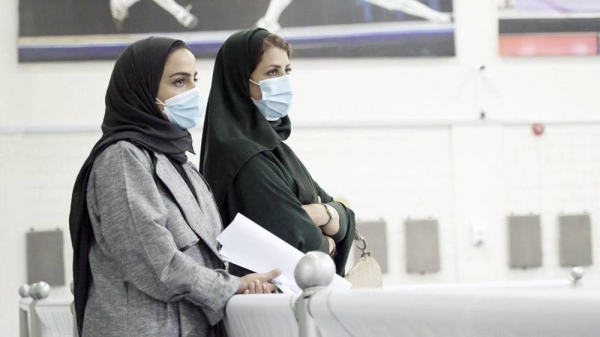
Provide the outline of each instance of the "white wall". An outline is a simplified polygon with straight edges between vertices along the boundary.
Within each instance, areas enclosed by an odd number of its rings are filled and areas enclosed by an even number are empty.
[[[362,220],[383,218],[388,222],[390,274],[386,276],[386,284],[407,283],[566,278],[569,270],[559,267],[556,216],[561,212],[590,212],[593,224],[600,214],[600,125],[596,123],[556,123],[562,121],[599,121],[600,112],[600,58],[497,59],[495,14],[493,0],[455,0],[458,58],[424,60],[408,59],[293,60],[297,96],[292,114],[296,127],[289,142],[317,179],[332,195],[346,197]],[[17,335],[17,288],[26,281],[25,233],[32,227],[38,230],[60,228],[68,234],[68,217],[71,188],[78,170],[100,134],[96,132],[6,133],[16,126],[99,125],[102,119],[104,94],[113,62],[18,64],[16,51],[18,0],[4,0],[0,16],[0,42],[4,49],[0,56],[0,208],[0,334],[8,336]],[[404,272],[402,221],[406,218],[431,217],[439,218],[442,271],[428,275],[409,275]],[[508,270],[505,215],[540,213],[542,217],[544,267],[523,271]],[[208,92],[212,66],[211,61],[198,61],[202,91]],[[470,229],[473,221],[485,228],[485,244],[475,247],[470,243]],[[529,121],[552,122],[541,137],[532,136]],[[600,284],[600,269],[596,265],[587,270],[587,282]],[[70,238],[65,234],[65,261],[69,283],[71,259]],[[600,231],[593,229],[594,261],[600,261]],[[472,68],[484,61],[488,66],[480,80]],[[480,109],[486,110],[489,121],[477,122]],[[66,288],[53,290],[56,296],[66,295]],[[199,151],[200,130],[193,133]]]

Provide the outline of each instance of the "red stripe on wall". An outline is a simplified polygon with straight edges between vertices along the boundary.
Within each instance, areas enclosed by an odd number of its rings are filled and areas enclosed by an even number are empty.
[[[569,55],[599,55],[599,38],[597,33],[588,33],[586,34],[580,34],[542,35],[538,34],[532,35],[504,35],[499,37],[499,53],[503,56],[546,56]]]

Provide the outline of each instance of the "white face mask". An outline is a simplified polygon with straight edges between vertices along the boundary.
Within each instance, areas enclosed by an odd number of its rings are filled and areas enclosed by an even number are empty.
[[[290,75],[286,75],[280,77],[259,81],[258,83],[250,79],[249,81],[260,86],[262,96],[261,100],[253,100],[254,103],[266,119],[270,121],[277,120],[287,115],[290,107],[293,94]]]
[[[185,92],[172,97],[166,100],[163,104],[157,97],[156,102],[164,106],[163,113],[166,115],[170,122],[175,124],[184,129],[190,129],[196,126],[201,122],[205,112],[205,101],[196,87]]]

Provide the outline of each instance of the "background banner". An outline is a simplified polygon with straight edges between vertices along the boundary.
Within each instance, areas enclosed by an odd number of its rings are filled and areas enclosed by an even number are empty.
[[[101,0],[89,1],[67,0],[20,0],[20,5],[19,62],[42,61],[114,59],[129,43],[151,35],[175,37],[186,41],[197,57],[214,57],[222,42],[235,31],[259,26],[279,34],[292,43],[296,57],[446,57],[455,55],[452,0],[222,0],[218,1],[198,0]]]

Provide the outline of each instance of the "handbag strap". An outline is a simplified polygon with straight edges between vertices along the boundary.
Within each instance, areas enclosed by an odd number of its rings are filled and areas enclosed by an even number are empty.
[[[360,255],[370,254],[369,250],[368,252],[367,249],[367,243],[366,239],[362,236],[358,230],[359,229],[355,227],[354,240],[360,242],[356,244],[356,247],[362,251],[362,254]],[[360,243],[361,241],[363,245],[361,248]]]

